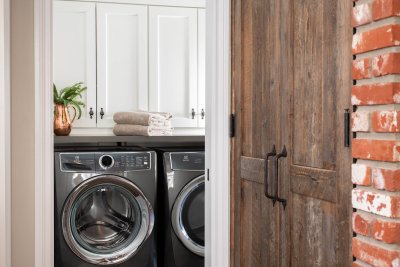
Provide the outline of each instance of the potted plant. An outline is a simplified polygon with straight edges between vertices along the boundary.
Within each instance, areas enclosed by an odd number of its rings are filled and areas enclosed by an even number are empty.
[[[58,136],[67,136],[71,133],[72,125],[78,112],[78,119],[80,119],[82,111],[80,108],[86,106],[83,102],[78,99],[82,98],[82,94],[88,87],[83,87],[83,83],[79,82],[71,86],[63,88],[59,91],[57,90],[56,85],[53,84],[54,103],[55,107],[54,116],[54,133]],[[72,119],[70,119],[69,108],[73,108],[75,113]]]

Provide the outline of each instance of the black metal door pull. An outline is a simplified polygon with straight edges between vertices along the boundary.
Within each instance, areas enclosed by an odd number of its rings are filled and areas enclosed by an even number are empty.
[[[266,154],[264,171],[264,193],[266,197],[272,200],[274,206],[276,202],[278,202],[282,203],[284,209],[286,208],[287,204],[287,200],[279,197],[278,195],[279,173],[279,159],[281,158],[285,158],[287,157],[287,153],[286,146],[284,146],[282,151],[278,155],[276,152],[276,148],[274,144],[271,151],[272,152],[270,152]],[[274,173],[276,182],[274,190],[275,195],[270,195],[268,191],[268,186],[269,164],[269,160],[272,156],[274,159]]]
[[[275,157],[276,155],[276,149],[274,144],[271,152],[267,153],[266,155],[264,171],[264,193],[266,197],[273,200],[273,203],[275,203],[274,196],[270,195],[269,196],[268,189],[268,184],[269,166],[269,158],[271,157]]]
[[[281,158],[285,158],[287,157],[287,153],[286,146],[284,146],[281,153],[277,154],[275,158],[275,176],[276,180],[275,189],[275,200],[282,203],[284,210],[286,207],[287,203],[286,199],[280,198],[278,194],[279,176],[279,159]]]

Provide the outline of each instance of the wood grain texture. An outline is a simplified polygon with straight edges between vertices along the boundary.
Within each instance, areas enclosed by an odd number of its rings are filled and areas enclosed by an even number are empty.
[[[262,187],[255,183],[244,180],[242,180],[242,191],[241,195],[242,203],[241,208],[242,212],[241,221],[241,249],[240,266],[245,267],[255,267],[278,266],[278,258],[273,255],[278,255],[279,250],[277,242],[278,242],[275,230],[278,222],[277,217],[273,215],[277,207],[273,208],[271,202],[265,201],[265,199]]]
[[[231,39],[232,48],[231,59],[232,65],[231,72],[232,93],[231,102],[232,114],[239,114],[236,117],[236,129],[235,133],[236,137],[232,138],[231,145],[232,149],[231,158],[231,189],[230,197],[231,201],[230,212],[231,210],[230,219],[231,223],[230,228],[230,265],[233,267],[239,267],[240,265],[241,224],[240,219],[241,219],[240,200],[241,191],[240,168],[240,164],[236,164],[240,161],[241,151],[241,143],[239,142],[241,139],[241,118],[240,114],[241,92],[241,65],[242,61],[241,40],[241,21],[242,17],[241,0],[233,0],[231,3],[231,30],[232,28]]]
[[[322,170],[308,167],[303,167],[292,165],[290,168],[290,174],[291,192],[323,200],[332,202],[336,202],[336,181],[337,179],[335,171]]]
[[[293,96],[294,100],[293,112],[294,116],[293,147],[293,163],[298,165],[326,169],[334,169],[336,161],[335,154],[335,146],[336,140],[334,123],[338,118],[333,104],[337,98],[334,74],[335,68],[331,68],[335,59],[336,37],[334,33],[335,17],[337,1],[305,0],[296,0],[294,4],[294,66],[294,79]]]
[[[344,265],[336,265],[335,251],[336,247],[334,242],[336,233],[335,218],[335,205],[331,203],[318,200],[311,198],[293,194],[293,210],[298,210],[302,212],[294,212],[292,222],[292,231],[293,235],[292,242],[292,262],[291,266],[319,266],[323,267],[336,266],[346,266]]]
[[[350,198],[351,185],[350,176],[351,155],[349,149],[343,147],[343,110],[350,107],[351,69],[351,35],[350,20],[351,2],[344,0],[285,0],[281,1],[265,0],[233,0],[232,9],[232,109],[237,116],[237,134],[233,140],[232,167],[232,220],[235,224],[231,229],[232,266],[350,266],[351,261],[350,244],[351,233],[350,222],[351,207]],[[279,153],[285,144],[289,157],[279,160],[279,173],[278,188],[279,196],[288,199],[288,205],[285,211],[281,205],[272,206],[271,201],[264,196],[264,180],[265,154],[271,150],[273,144]],[[268,179],[269,186],[275,186],[275,179]],[[268,166],[271,172],[271,161]]]

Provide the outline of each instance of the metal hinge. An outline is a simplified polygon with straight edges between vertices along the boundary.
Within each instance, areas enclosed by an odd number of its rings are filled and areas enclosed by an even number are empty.
[[[232,139],[235,135],[235,131],[236,123],[235,118],[236,118],[235,114],[231,114],[230,117],[230,136]]]
[[[344,146],[346,147],[350,147],[350,114],[349,109],[345,109],[344,116]]]

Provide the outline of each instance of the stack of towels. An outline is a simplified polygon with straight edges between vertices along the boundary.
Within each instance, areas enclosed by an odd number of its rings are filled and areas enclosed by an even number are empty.
[[[136,112],[118,112],[114,114],[113,118],[116,124],[113,130],[114,134],[118,136],[157,136],[172,135],[173,129],[171,125],[171,120],[172,116],[170,113],[156,112],[150,112],[138,111]]]

